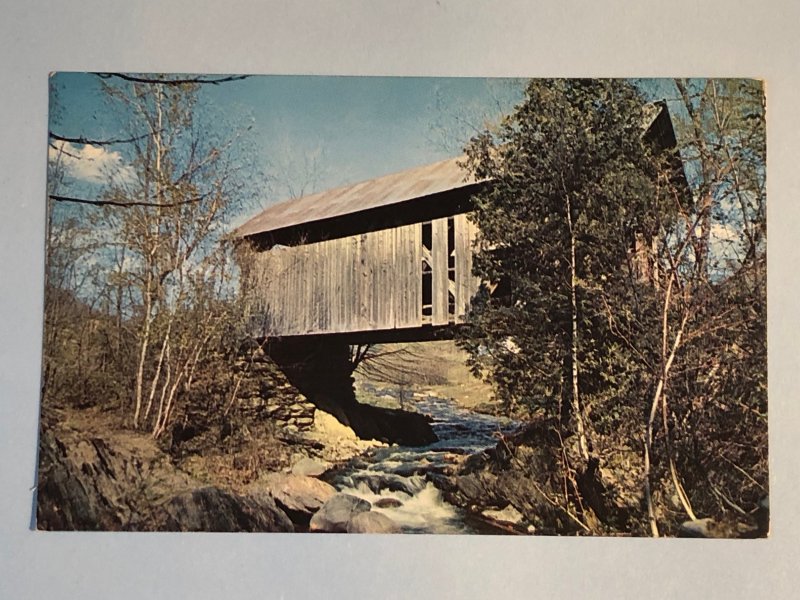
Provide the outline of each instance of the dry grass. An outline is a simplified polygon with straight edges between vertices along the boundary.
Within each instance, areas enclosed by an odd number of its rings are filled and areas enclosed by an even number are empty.
[[[355,372],[357,394],[361,401],[393,408],[400,407],[397,399],[374,395],[364,389],[366,383],[382,390],[403,390],[409,399],[413,393],[429,393],[434,396],[454,399],[458,404],[466,408],[492,411],[495,405],[493,392],[490,386],[474,377],[466,366],[466,354],[451,341],[433,341],[416,343],[382,345],[377,352],[382,355],[374,360],[374,365],[365,365]]]

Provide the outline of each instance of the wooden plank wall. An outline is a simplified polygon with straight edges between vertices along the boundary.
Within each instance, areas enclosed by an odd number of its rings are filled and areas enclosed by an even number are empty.
[[[469,221],[466,214],[459,214],[454,216],[455,234],[455,284],[456,320],[462,322],[469,309],[472,296],[477,292],[481,281],[472,274],[473,258],[473,245],[477,236],[477,229],[473,223]]]
[[[259,307],[265,317],[265,335],[269,336],[348,332],[422,327],[422,246],[421,223],[410,225],[293,247],[277,247],[259,254],[252,275],[259,290]],[[461,214],[454,217],[455,245],[455,277],[456,321],[462,321],[468,308],[471,295],[477,290],[478,282],[471,274],[472,259],[471,246],[475,236],[474,226]],[[432,221],[433,325],[446,325],[452,318],[448,313],[448,247],[447,218]]]

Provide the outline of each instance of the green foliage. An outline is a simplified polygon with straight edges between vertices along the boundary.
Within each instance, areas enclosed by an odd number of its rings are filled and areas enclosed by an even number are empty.
[[[642,131],[644,101],[630,84],[613,80],[533,80],[515,114],[505,122],[496,138],[485,135],[475,138],[468,149],[469,162],[476,175],[493,179],[491,189],[477,197],[474,219],[481,232],[480,249],[475,258],[475,272],[483,281],[499,283],[494,294],[484,293],[475,298],[468,331],[461,344],[470,352],[474,369],[492,378],[506,404],[554,413],[570,390],[572,329],[571,316],[571,243],[575,242],[575,256],[578,332],[577,346],[580,365],[580,390],[596,397],[615,395],[632,382],[629,362],[609,330],[609,310],[618,319],[620,307],[633,300],[631,245],[635,233],[653,231],[657,222],[653,206],[655,166]]]
[[[493,383],[508,408],[556,420],[563,457],[557,476],[563,478],[563,503],[587,523],[627,523],[630,531],[641,533],[675,532],[675,523],[692,516],[748,517],[767,490],[766,245],[765,141],[763,90],[759,82],[736,80],[675,81],[682,104],[677,107],[679,166],[674,153],[660,151],[644,128],[649,109],[628,82],[608,80],[534,80],[522,102],[496,133],[476,136],[467,148],[469,168],[493,183],[478,197],[473,218],[481,231],[474,271],[487,285],[473,300],[470,321],[459,342],[469,352],[471,368]],[[578,452],[568,439],[576,434],[588,438],[589,452]],[[640,511],[631,522],[613,506],[637,506]],[[601,484],[592,464],[605,468]],[[542,473],[541,485],[554,474]]]

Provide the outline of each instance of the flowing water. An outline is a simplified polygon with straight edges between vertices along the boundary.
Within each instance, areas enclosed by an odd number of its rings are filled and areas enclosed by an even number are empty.
[[[332,482],[340,491],[360,497],[372,503],[374,511],[383,513],[397,523],[405,533],[486,533],[487,529],[466,518],[464,512],[444,501],[440,491],[425,477],[429,473],[441,473],[450,469],[466,455],[482,451],[495,445],[497,432],[509,433],[518,427],[518,423],[508,419],[474,412],[460,407],[451,400],[429,396],[414,403],[416,411],[431,417],[433,429],[440,441],[421,447],[394,446],[378,449],[354,460],[338,474]]]

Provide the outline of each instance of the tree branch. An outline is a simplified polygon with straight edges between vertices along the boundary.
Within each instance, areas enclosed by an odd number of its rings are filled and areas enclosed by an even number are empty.
[[[60,135],[51,131],[48,132],[49,137],[55,140],[86,145],[101,146],[117,144],[130,143],[147,138],[151,134],[145,134],[131,138],[103,140],[93,140],[82,136],[75,138]]]
[[[127,208],[133,207],[156,208],[171,208],[195,203],[203,200],[205,196],[197,197],[182,201],[167,203],[152,203],[140,201],[131,201],[127,202],[111,200],[91,200],[51,194],[49,198],[54,201],[81,204],[95,206],[111,206]]]
[[[96,75],[102,79],[107,79],[116,78],[131,82],[138,83],[162,85],[202,84],[209,84],[216,85],[227,82],[242,80],[249,77],[248,75],[235,75],[215,78],[195,77],[171,79],[158,79],[147,77],[142,77],[121,73],[96,73]]]

